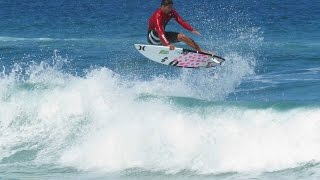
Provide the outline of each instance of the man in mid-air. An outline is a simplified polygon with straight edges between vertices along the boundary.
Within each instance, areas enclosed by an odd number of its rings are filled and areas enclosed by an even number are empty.
[[[191,47],[197,51],[202,52],[204,51],[192,40],[192,39],[185,35],[181,33],[165,31],[165,28],[168,22],[173,18],[183,27],[191,32],[195,34],[200,35],[201,34],[185,21],[184,21],[173,7],[173,0],[162,0],[161,5],[161,7],[156,10],[152,15],[149,20],[148,29],[148,34],[147,38],[149,43],[155,45],[160,45],[169,46],[170,50],[174,50],[175,48],[174,44],[172,43],[180,42],[184,42]]]

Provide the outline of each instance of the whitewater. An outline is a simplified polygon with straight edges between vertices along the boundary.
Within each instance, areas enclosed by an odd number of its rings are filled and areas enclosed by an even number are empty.
[[[150,81],[128,81],[107,68],[93,68],[84,76],[77,76],[63,72],[60,68],[66,60],[56,54],[53,63],[40,62],[40,64],[32,63],[24,70],[17,64],[10,74],[2,74],[0,82],[0,133],[0,157],[2,165],[34,166],[41,167],[48,164],[91,172],[110,173],[119,173],[132,169],[134,171],[161,172],[165,174],[175,174],[187,171],[191,174],[220,174],[237,172],[242,173],[262,173],[302,167],[311,165],[317,167],[320,157],[319,149],[320,109],[317,105],[304,106],[287,103],[269,104],[260,107],[253,103],[232,102],[223,102],[226,91],[232,92],[237,85],[242,72],[230,70],[221,73],[234,73],[234,82],[221,84],[223,77],[219,78],[211,87],[216,90],[224,90],[224,93],[214,95],[215,102],[194,97],[204,97],[207,92],[188,88],[190,82],[184,80],[186,76],[198,75],[184,70],[178,80],[158,77]],[[163,85],[167,87],[166,91],[159,91]]]

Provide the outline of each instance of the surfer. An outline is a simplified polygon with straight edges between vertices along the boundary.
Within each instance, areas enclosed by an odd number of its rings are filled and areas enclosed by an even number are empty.
[[[202,35],[185,21],[181,18],[177,11],[173,8],[173,0],[162,0],[161,5],[161,7],[156,10],[152,15],[149,20],[148,27],[148,33],[147,38],[149,43],[155,45],[160,45],[169,46],[170,50],[174,50],[176,46],[172,43],[180,42],[184,42],[191,47],[197,51],[204,52],[198,45],[197,43],[187,36],[185,34],[181,33],[165,31],[165,28],[168,22],[173,18],[184,28],[197,35]]]

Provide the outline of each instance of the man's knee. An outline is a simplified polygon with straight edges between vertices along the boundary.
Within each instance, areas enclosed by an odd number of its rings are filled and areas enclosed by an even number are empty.
[[[185,34],[181,33],[179,33],[177,37],[179,41],[185,41],[189,39]]]

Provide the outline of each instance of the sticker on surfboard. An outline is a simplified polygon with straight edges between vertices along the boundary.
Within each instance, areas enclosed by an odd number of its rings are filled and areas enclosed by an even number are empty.
[[[169,47],[165,46],[148,45],[140,44],[134,44],[135,48],[143,55],[147,58],[158,63],[160,63],[166,65],[179,67],[186,68],[209,68],[214,67],[218,65],[222,65],[220,64],[225,61],[225,59],[221,57],[214,55],[195,51],[176,47],[174,50],[169,50]]]

